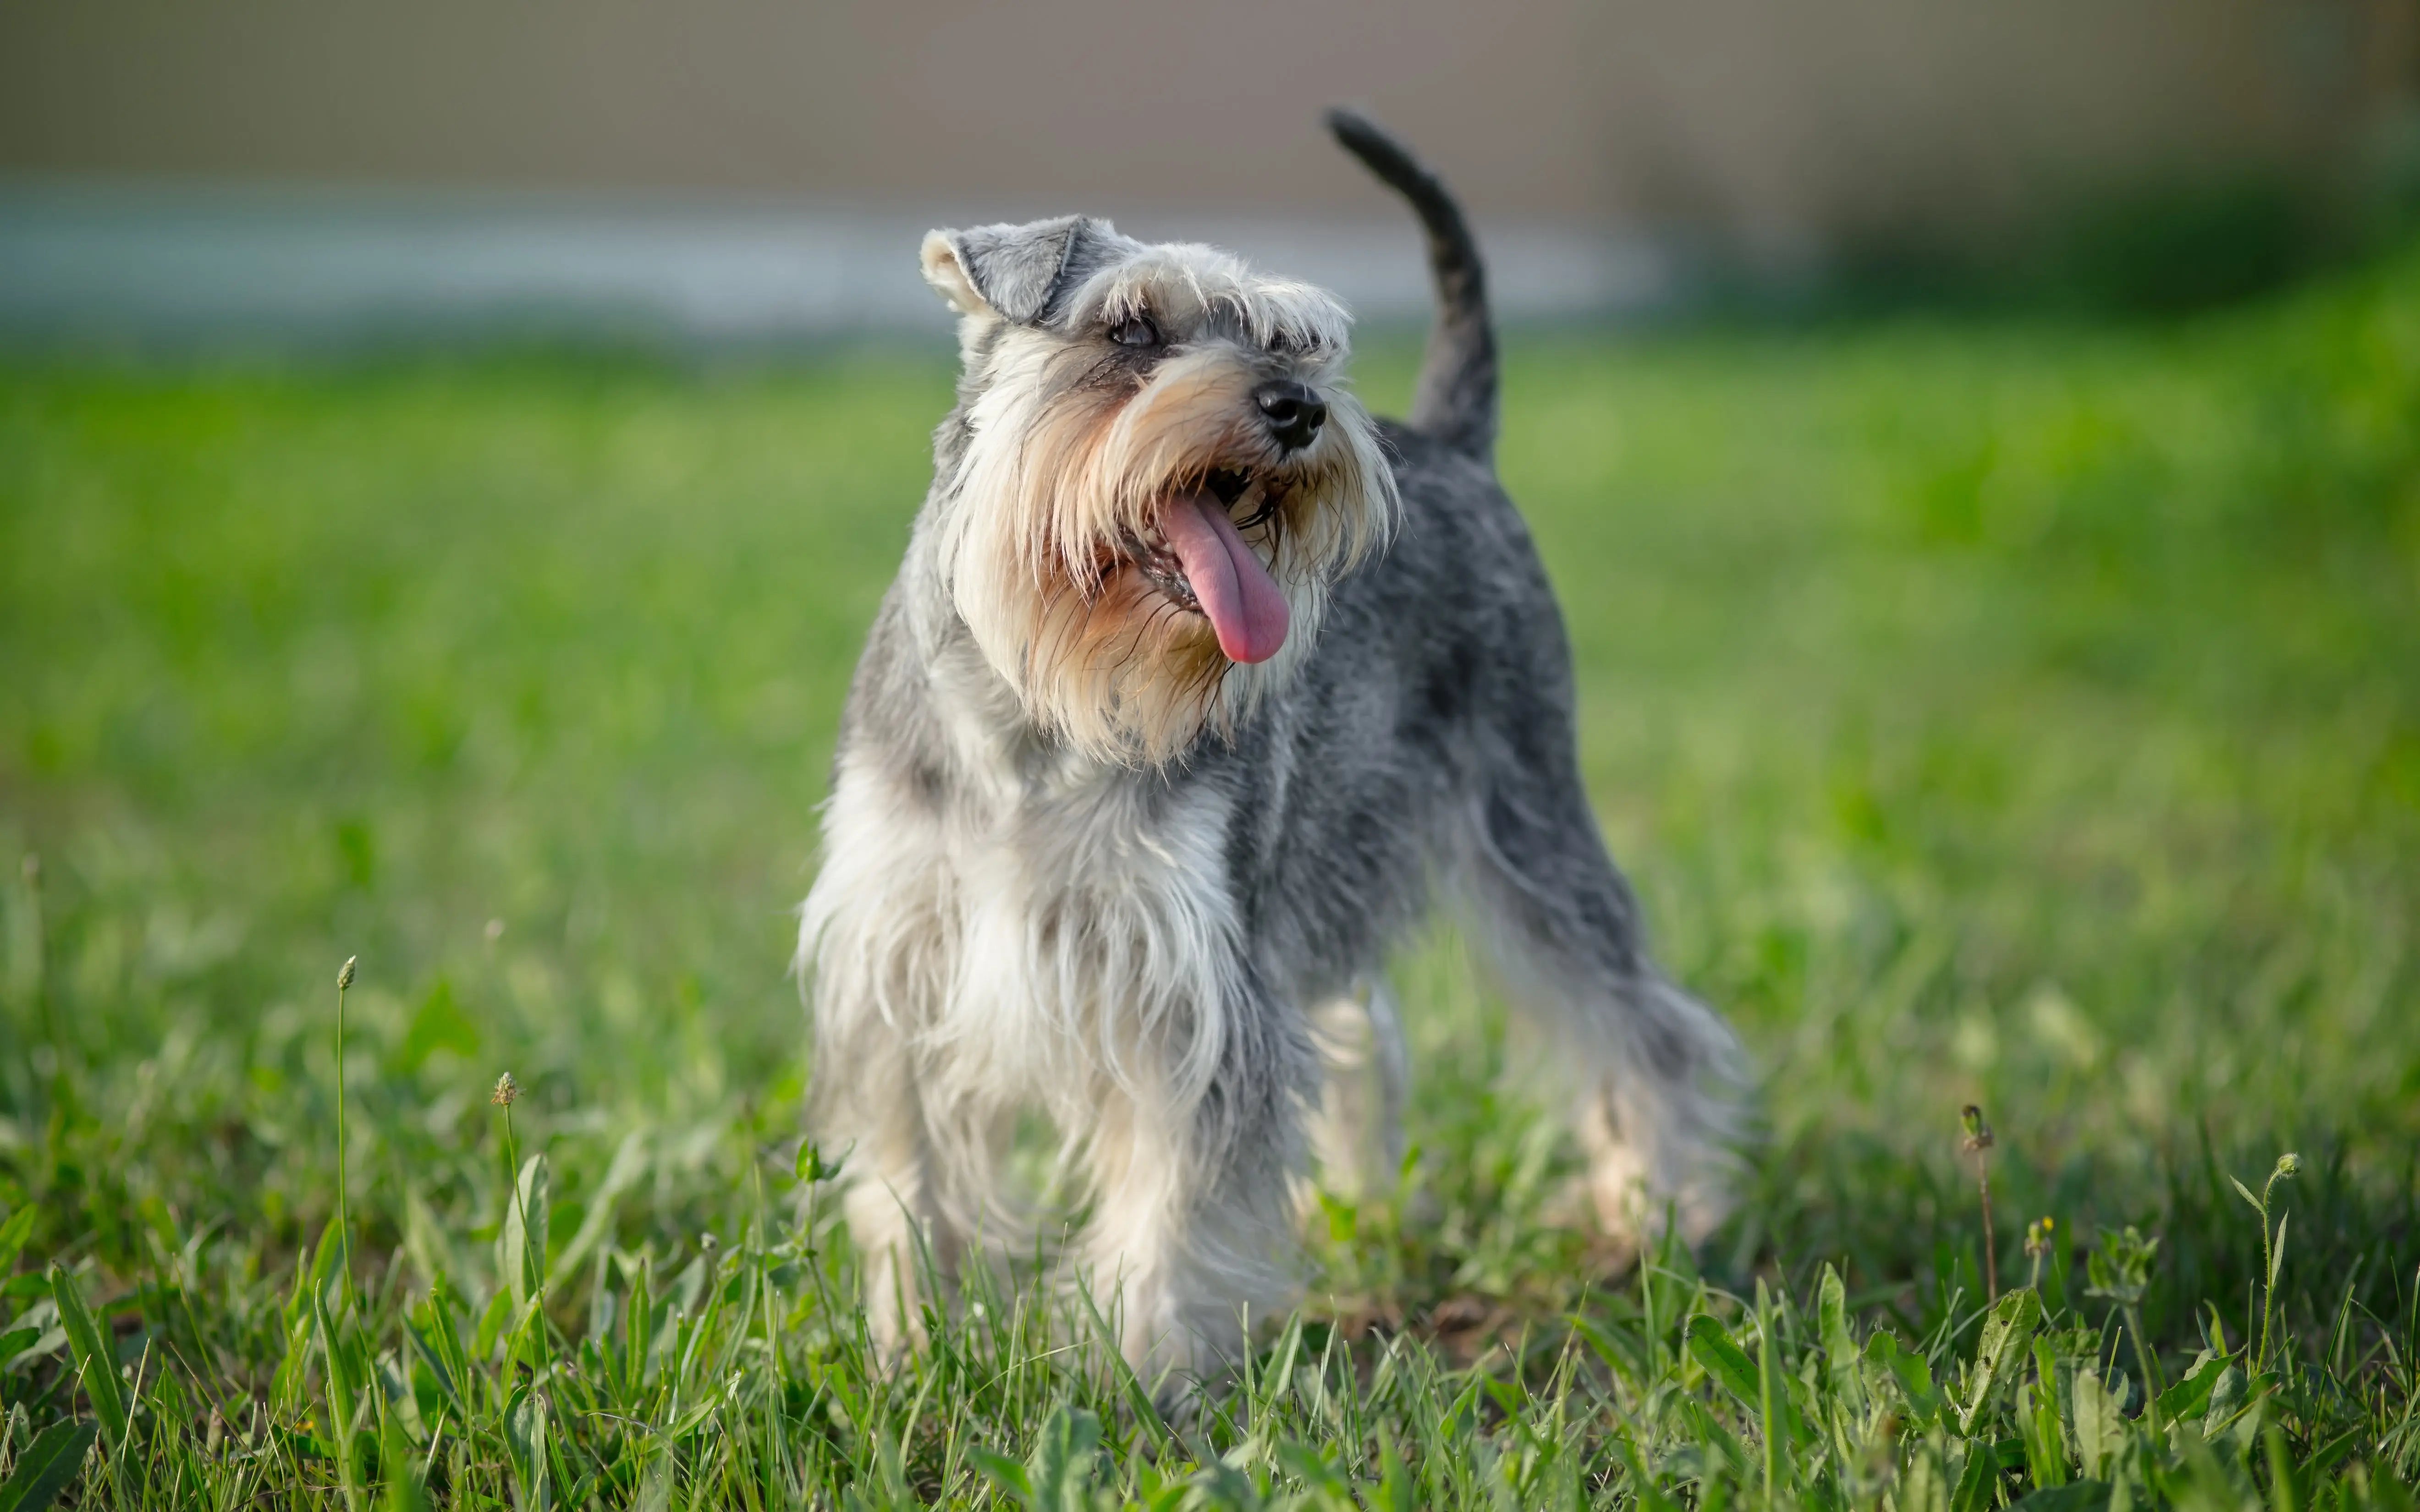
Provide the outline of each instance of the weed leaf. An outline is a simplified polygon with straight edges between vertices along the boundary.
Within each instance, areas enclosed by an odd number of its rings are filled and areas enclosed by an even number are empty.
[[[1942,1467],[1936,1447],[1918,1443],[1904,1473],[1897,1499],[1898,1505],[1904,1512],[1947,1512],[1948,1502],[1943,1484]]]
[[[1029,1486],[1028,1504],[1035,1512],[1088,1512],[1102,1426],[1095,1414],[1062,1406],[1044,1423],[1035,1450],[1028,1462]]]
[[[2024,1443],[2028,1468],[2037,1487],[2060,1487],[2068,1480],[2068,1456],[2061,1399],[2061,1374],[2049,1339],[2039,1335],[2032,1342],[2036,1380],[2018,1388],[2019,1428]]]
[[[1710,1315],[1699,1314],[1690,1319],[1685,1333],[1692,1357],[1751,1413],[1760,1412],[1761,1393],[1756,1367],[1719,1322]]]
[[[2253,1430],[2258,1426],[2247,1417],[2255,1383],[2229,1359],[2214,1380],[2204,1413],[2204,1434],[2213,1438],[2232,1428],[2242,1439],[2241,1448],[2248,1452]],[[2265,1375],[2260,1380],[2264,1384],[2273,1379]]]
[[[977,1446],[969,1449],[970,1461],[1000,1488],[1015,1496],[1021,1504],[1031,1507],[1034,1504],[1030,1478],[1024,1465],[994,1450]]]
[[[803,1182],[812,1183],[832,1180],[840,1174],[840,1163],[827,1163],[819,1147],[811,1139],[802,1139],[799,1148],[795,1169],[798,1179]]]
[[[548,1418],[544,1397],[525,1381],[515,1389],[504,1412],[505,1440],[518,1506],[527,1512],[546,1512],[551,1505],[550,1458],[548,1451]]]
[[[2071,1380],[2071,1401],[2075,1442],[2083,1474],[2089,1479],[2102,1476],[2114,1464],[2123,1443],[2124,1422],[2118,1407],[2097,1365],[2089,1369],[2079,1367]]]
[[[1935,1387],[1928,1362],[1922,1355],[1906,1352],[1894,1334],[1881,1329],[1871,1336],[1863,1356],[1873,1371],[1878,1383],[1887,1381],[1905,1401],[1911,1420],[1922,1426],[1937,1419],[1941,1396]]]
[[[39,1342],[42,1336],[42,1330],[28,1327],[16,1329],[0,1335],[0,1367],[4,1365]]]
[[[1274,1455],[1281,1466],[1317,1498],[1331,1500],[1339,1504],[1350,1504],[1350,1484],[1338,1472],[1335,1465],[1311,1445],[1290,1440],[1278,1443]]]
[[[417,1396],[411,1384],[406,1361],[396,1350],[383,1350],[370,1363],[378,1387],[387,1427],[399,1429],[408,1443],[426,1443],[428,1430],[419,1410]],[[367,1355],[368,1340],[360,1341],[364,1355]]]
[[[45,1430],[20,1456],[14,1472],[5,1485],[0,1485],[0,1512],[42,1512],[75,1477],[101,1427],[95,1420],[61,1422]]]
[[[489,1358],[513,1319],[516,1305],[510,1287],[495,1293],[483,1312],[474,1331],[473,1351],[481,1359]]]
[[[2208,1410],[2213,1389],[2231,1362],[2226,1356],[2213,1356],[2199,1365],[2182,1380],[2161,1394],[2156,1402],[2158,1420],[2164,1423],[2191,1421],[2202,1417]]]
[[[2009,1380],[2042,1318],[2039,1295],[2030,1288],[2023,1288],[2005,1295],[1993,1309],[1983,1330],[1976,1358],[1970,1396],[1961,1414],[1961,1429],[1970,1435],[1976,1431],[1984,1412],[2002,1384]]]
[[[0,1276],[6,1276],[11,1272],[31,1235],[37,1216],[37,1208],[30,1203],[22,1208],[4,1224],[0,1224]]]
[[[1998,1473],[1998,1460],[1996,1449],[1987,1441],[1976,1440],[1968,1444],[1964,1467],[1950,1498],[1950,1512],[1981,1512],[1992,1505],[1994,1499],[1993,1494]]]

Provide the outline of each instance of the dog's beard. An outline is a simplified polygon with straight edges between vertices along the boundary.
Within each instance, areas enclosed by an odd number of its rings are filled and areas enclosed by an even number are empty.
[[[990,664],[1015,690],[1031,718],[1075,748],[1102,760],[1156,764],[1182,753],[1206,728],[1228,732],[1264,691],[1290,677],[1316,637],[1328,581],[1381,539],[1394,514],[1393,486],[1366,412],[1347,394],[1330,391],[1328,419],[1314,445],[1286,455],[1270,444],[1251,403],[1252,367],[1216,350],[1170,358],[1140,387],[1063,347],[1009,357],[968,414],[972,433],[939,550],[954,603]],[[1258,666],[1240,666],[1222,651],[1219,631],[1172,565],[1168,514],[1172,508],[1223,509],[1283,597],[1283,643]]]

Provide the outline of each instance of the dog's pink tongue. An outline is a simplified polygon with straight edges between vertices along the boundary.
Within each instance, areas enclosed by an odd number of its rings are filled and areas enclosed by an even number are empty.
[[[1206,616],[1210,619],[1224,655],[1239,663],[1258,663],[1278,654],[1289,630],[1290,609],[1280,589],[1256,552],[1247,544],[1224,507],[1207,494],[1175,499],[1168,509],[1162,527]]]

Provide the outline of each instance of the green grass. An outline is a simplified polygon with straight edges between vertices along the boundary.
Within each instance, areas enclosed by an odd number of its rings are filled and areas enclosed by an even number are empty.
[[[2102,1505],[2406,1506],[2420,1451],[2420,260],[2409,259],[2254,312],[2155,331],[1957,323],[1513,345],[1502,470],[1532,520],[1574,624],[1590,784],[1675,975],[1733,1016],[1757,1060],[1761,1124],[1736,1219],[1704,1250],[1625,1271],[1553,1222],[1573,1156],[1523,1094],[1531,1063],[1449,930],[1400,963],[1420,1074],[1403,1190],[1316,1217],[1308,1307],[1271,1325],[1238,1390],[1176,1425],[1154,1416],[1070,1298],[995,1293],[892,1375],[870,1365],[828,1184],[799,1178],[804,1021],[784,970],[838,708],[860,637],[903,544],[951,376],[914,356],[706,369],[556,356],[307,366],[0,364],[0,851],[41,859],[6,881],[0,1058],[0,1370],[7,1473],[85,1505],[865,1505],[1022,1497],[1032,1506],[1469,1505]],[[1973,1160],[1958,1149],[1963,1103],[1989,1111],[1999,1275],[2012,1295],[1990,1309]],[[345,1010],[348,1249],[335,1241],[337,965],[361,958]],[[1408,365],[1395,349],[1364,365],[1373,396],[1399,403]],[[2290,1149],[2267,1221],[2243,1199]]]

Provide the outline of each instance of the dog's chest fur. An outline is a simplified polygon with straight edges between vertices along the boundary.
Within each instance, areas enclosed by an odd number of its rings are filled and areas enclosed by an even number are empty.
[[[840,964],[891,989],[875,995],[884,1018],[916,1049],[921,1096],[970,1119],[988,1119],[1016,1106],[1037,1105],[1068,1121],[1096,1103],[1106,1081],[1150,1099],[1182,1104],[1198,1098],[1214,1068],[1240,927],[1224,860],[1233,803],[1218,784],[1101,764],[1037,741],[1008,702],[989,694],[995,682],[970,647],[946,644],[873,716],[891,728],[844,753],[832,803],[827,868],[808,903],[844,944]]]

